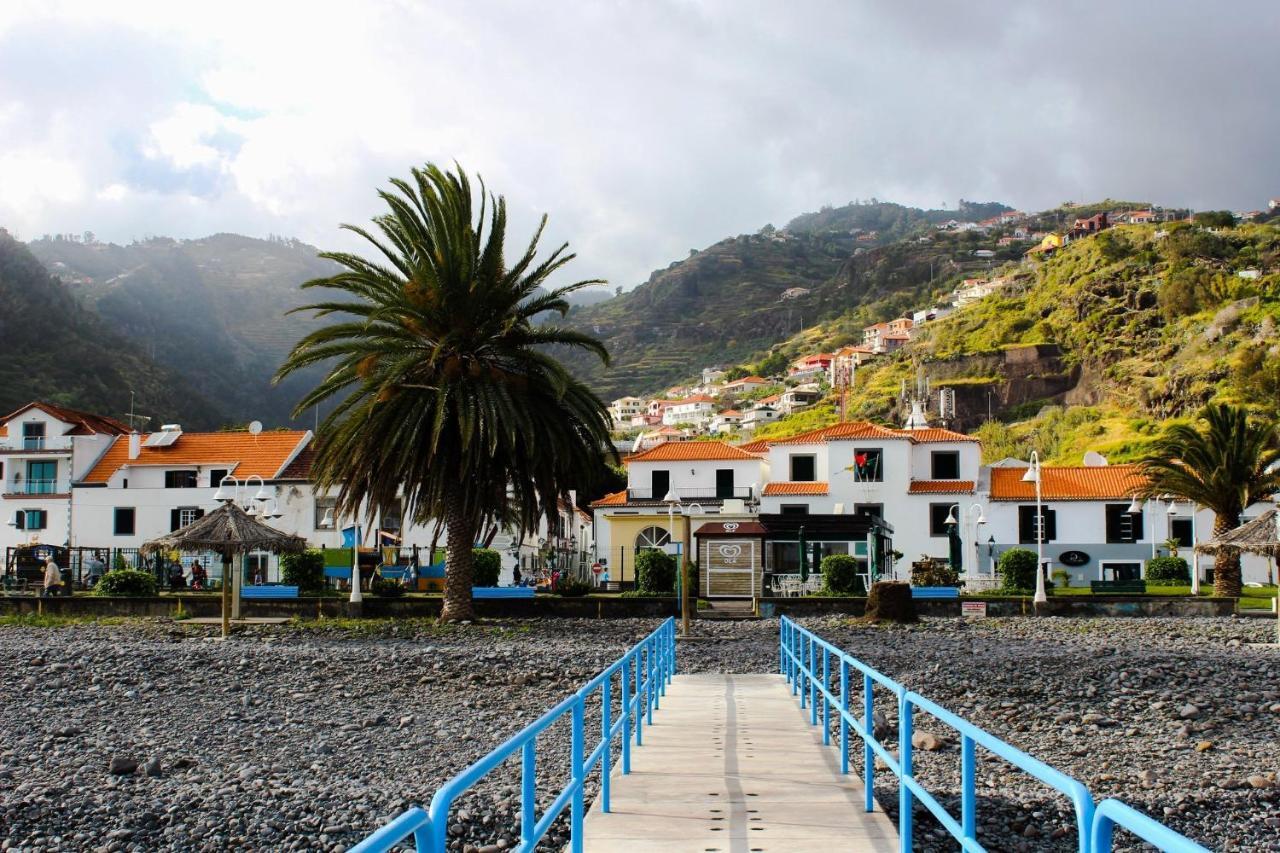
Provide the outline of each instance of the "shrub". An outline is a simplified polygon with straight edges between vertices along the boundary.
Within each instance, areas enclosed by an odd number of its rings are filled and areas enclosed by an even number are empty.
[[[587,595],[591,590],[591,585],[586,581],[575,578],[570,578],[562,577],[559,580],[554,591],[562,597],[579,597]]]
[[[373,593],[380,597],[397,597],[402,596],[405,592],[405,587],[397,580],[375,576],[372,580],[370,588]]]
[[[1153,583],[1157,582],[1172,585],[1190,585],[1191,581],[1190,569],[1188,563],[1184,558],[1170,556],[1152,558],[1146,562],[1146,580]]]
[[[673,556],[656,549],[641,551],[635,558],[635,569],[638,589],[647,594],[665,595],[675,593],[676,567]]]
[[[959,574],[951,565],[949,560],[929,558],[912,563],[911,582],[912,586],[934,586],[943,587],[960,585]]]
[[[316,592],[324,589],[324,555],[320,549],[309,549],[299,553],[286,554],[281,557],[281,575],[284,583],[297,586],[301,592]]]
[[[875,582],[872,587],[867,600],[864,619],[870,622],[890,621],[895,622],[917,622],[915,602],[912,597],[910,585],[902,582]]]
[[[838,595],[857,595],[862,584],[862,580],[858,575],[858,561],[853,557],[846,554],[832,554],[823,558],[820,563],[820,568],[823,578],[824,591]]]
[[[497,550],[479,548],[473,550],[473,585],[480,587],[494,587],[498,586],[501,567],[501,556]]]
[[[94,589],[94,594],[104,596],[147,597],[156,595],[157,590],[155,577],[151,573],[132,570],[120,570],[116,569],[105,573]]]
[[[1024,593],[1035,589],[1035,573],[1037,566],[1037,554],[1027,549],[1014,548],[1005,552],[1000,556],[997,566],[997,571],[1002,580],[1001,590],[1005,592],[1017,592]]]
[[[1051,574],[1051,576],[1055,585],[1060,585],[1064,588],[1068,588],[1070,584],[1070,573],[1063,569],[1056,569]]]

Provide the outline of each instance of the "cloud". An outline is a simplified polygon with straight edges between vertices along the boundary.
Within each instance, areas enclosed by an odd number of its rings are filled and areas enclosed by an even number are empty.
[[[546,244],[568,240],[579,254],[572,273],[629,286],[693,248],[828,204],[873,196],[931,207],[969,197],[1031,207],[1109,196],[1206,207],[1256,208],[1280,189],[1280,165],[1271,154],[1280,118],[1269,106],[1280,60],[1269,41],[1280,25],[1280,5],[1257,0],[1219,9],[1191,2],[1113,4],[1083,16],[1035,5],[808,2],[787,5],[723,0],[556,4],[388,1],[353,4],[223,2],[215,16],[196,6],[160,2],[86,3],[6,3],[0,24],[0,221],[21,235],[88,230],[117,241],[158,233],[190,238],[218,230],[292,235],[328,247],[353,245],[337,223],[363,222],[379,210],[375,189],[423,161],[460,162],[509,198],[513,239],[522,241],[544,211],[552,216]]]

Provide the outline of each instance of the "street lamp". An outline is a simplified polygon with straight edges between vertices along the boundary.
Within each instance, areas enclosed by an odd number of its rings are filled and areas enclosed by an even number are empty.
[[[689,632],[689,620],[687,596],[684,575],[683,557],[679,544],[676,548],[677,572],[677,580],[679,588],[679,599],[681,614],[681,630],[683,635],[687,636]],[[673,490],[669,489],[663,499],[668,509],[668,520],[669,542],[675,542],[674,516],[680,505],[680,500]]]
[[[1037,549],[1036,584],[1033,602],[1037,605],[1047,604],[1047,596],[1045,588],[1043,550],[1044,515],[1042,505],[1042,478],[1041,465],[1038,452],[1033,450],[1030,455],[1030,461],[1028,469],[1022,478],[1022,482],[1029,482],[1035,484],[1036,510],[1036,517],[1035,521]]]
[[[281,517],[276,499],[267,492],[264,479],[259,474],[251,474],[242,481],[232,475],[228,474],[223,476],[213,497],[215,501],[224,504],[235,502],[242,506],[249,517],[261,517],[265,520],[272,520]],[[231,578],[223,577],[222,584],[231,583],[232,601],[232,618],[239,619],[242,582],[243,566],[239,566],[235,571]],[[255,477],[258,481],[258,492],[251,497],[247,497],[251,482]]]
[[[1198,553],[1195,549],[1196,541],[1196,504],[1192,502],[1190,508],[1192,558],[1191,565],[1191,588],[1193,596],[1200,594],[1200,578]],[[1178,513],[1178,505],[1176,500],[1170,500],[1166,513],[1172,518]]]
[[[959,524],[961,538],[963,542],[966,535],[966,525],[960,523],[968,521],[975,511],[977,516],[973,522],[974,526],[974,567],[976,575],[979,568],[977,551],[978,545],[978,528],[987,523],[982,506],[974,502],[967,510],[961,511],[961,505],[958,503],[951,506],[945,525]],[[962,551],[962,571],[967,573],[967,569],[964,564],[968,560]],[[966,546],[965,552],[969,551]]]

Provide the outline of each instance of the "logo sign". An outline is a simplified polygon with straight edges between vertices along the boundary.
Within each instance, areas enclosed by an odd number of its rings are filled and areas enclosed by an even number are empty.
[[[594,574],[598,575],[602,573],[603,569],[603,564],[597,562],[592,565],[591,569]]]
[[[987,602],[983,601],[961,601],[961,612],[963,617],[984,618],[987,616]]]
[[[728,563],[735,563],[742,554],[742,546],[737,544],[719,545],[718,550],[721,557]]]
[[[1059,562],[1067,566],[1077,567],[1085,565],[1090,561],[1090,555],[1084,552],[1076,550],[1064,551],[1059,556]]]
[[[732,533],[736,531],[739,527],[739,523],[735,522],[729,522],[723,524],[723,530],[728,533]]]

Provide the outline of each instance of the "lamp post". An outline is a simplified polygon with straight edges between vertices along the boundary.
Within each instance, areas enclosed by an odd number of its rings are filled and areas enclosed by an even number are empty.
[[[677,544],[676,554],[677,568],[677,581],[679,589],[679,601],[681,614],[682,634],[687,636],[689,627],[683,562],[680,545]],[[663,500],[667,504],[669,520],[668,528],[669,542],[675,542],[674,516],[680,504],[679,498],[673,490],[668,490]]]
[[[945,524],[959,524],[962,542],[965,538],[967,527],[960,522],[966,522],[976,511],[977,517],[974,522],[974,568],[976,573],[978,569],[977,540],[979,527],[987,523],[982,506],[974,502],[967,510],[961,511],[961,506],[958,502],[952,506]],[[962,572],[967,573],[967,556],[968,546],[962,553]]]
[[[1037,550],[1036,583],[1035,592],[1033,601],[1035,605],[1042,605],[1047,603],[1047,596],[1045,587],[1043,556],[1044,520],[1042,501],[1042,478],[1041,465],[1038,452],[1033,450],[1030,455],[1030,462],[1027,472],[1022,476],[1022,481],[1034,483],[1036,502],[1036,517],[1035,522]]]
[[[1191,566],[1191,584],[1192,596],[1200,594],[1200,579],[1198,554],[1195,549],[1196,541],[1196,504],[1192,502],[1190,508],[1192,561]],[[1170,500],[1166,513],[1172,518],[1178,513],[1178,505],[1176,500]]]
[[[267,510],[268,500],[275,500],[266,492],[264,479],[259,474],[251,474],[242,481],[228,473],[220,481],[213,498],[217,502],[225,504],[232,502],[240,503],[248,516],[255,517],[260,514],[265,518],[279,518],[278,508],[274,516],[269,514]],[[239,620],[242,582],[243,566],[237,566],[231,578],[226,577],[228,572],[224,570],[223,587],[225,597],[230,581],[231,605],[231,618]],[[246,497],[253,478],[258,480],[259,489],[252,498]],[[230,564],[224,560],[224,569],[230,569]],[[234,486],[230,491],[226,487],[229,481]],[[263,506],[261,513],[257,507],[260,502]]]
[[[359,560],[359,527],[353,517],[352,572],[350,584],[351,588],[349,603],[362,603],[362,594],[360,581]],[[332,526],[337,529],[336,519],[332,509],[327,509],[320,525],[326,527]]]

